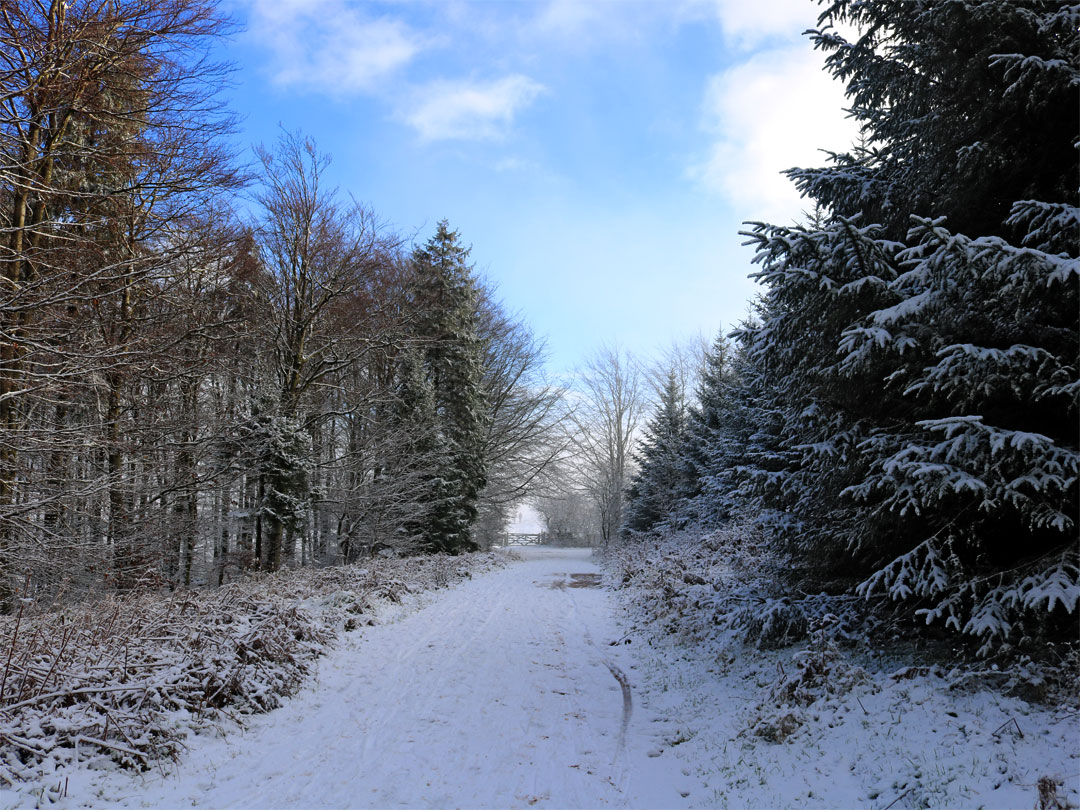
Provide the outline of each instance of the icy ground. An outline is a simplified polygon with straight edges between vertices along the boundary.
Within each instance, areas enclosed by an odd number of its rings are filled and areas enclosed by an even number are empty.
[[[196,737],[174,773],[72,775],[63,805],[176,808],[485,807],[683,807],[702,800],[702,784],[682,771],[691,769],[662,749],[669,724],[637,706],[635,647],[609,644],[621,637],[611,593],[598,587],[601,573],[586,550],[531,548],[520,551],[522,561],[434,595],[418,610],[350,635],[320,664],[318,678],[280,710],[247,720],[247,728],[218,738]]]

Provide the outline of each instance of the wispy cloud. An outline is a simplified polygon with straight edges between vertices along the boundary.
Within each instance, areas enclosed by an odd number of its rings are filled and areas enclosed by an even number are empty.
[[[613,2],[609,0],[546,0],[542,3],[523,6],[531,12],[520,19],[516,39],[529,46],[548,48],[563,52],[585,52],[599,48],[637,46],[655,36],[658,30],[673,29],[679,21],[678,7],[674,0],[660,2]]]
[[[534,33],[561,38],[577,38],[585,34],[609,31],[620,15],[611,11],[620,12],[607,3],[600,3],[593,0],[549,0],[540,7],[535,17],[527,25]]]
[[[425,47],[425,39],[399,20],[387,18],[368,18],[355,7],[340,0],[251,0],[250,33],[272,52],[272,77],[278,85],[300,87],[332,94],[370,92],[391,74],[408,64]]]
[[[794,166],[811,167],[825,164],[826,156],[819,150],[843,151],[857,138],[857,127],[842,110],[845,105],[842,85],[822,70],[822,55],[803,47],[762,52],[709,80],[703,105],[704,125],[715,139],[706,157],[691,168],[690,174],[708,188],[725,196],[746,218],[782,222],[797,218],[808,205],[781,171]]]
[[[416,130],[421,139],[427,141],[456,139],[461,140],[493,140],[505,136],[519,111],[531,104],[544,90],[543,86],[526,76],[514,74],[492,81],[452,80],[436,80],[417,90],[400,114],[402,119]]]
[[[684,0],[678,8],[681,16],[693,18],[711,17],[719,23],[727,42],[747,48],[754,48],[770,38],[790,38],[815,25],[820,9],[810,0],[760,0],[753,2],[746,0]]]

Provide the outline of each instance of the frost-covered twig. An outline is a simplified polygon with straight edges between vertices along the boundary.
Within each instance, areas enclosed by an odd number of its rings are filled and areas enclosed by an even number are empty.
[[[10,784],[34,779],[103,755],[126,767],[146,768],[176,754],[185,729],[275,708],[313,672],[315,662],[333,642],[338,631],[359,614],[371,612],[378,601],[399,602],[406,593],[437,588],[470,575],[470,568],[497,564],[490,554],[465,558],[381,560],[341,568],[297,571],[258,577],[220,589],[169,594],[142,593],[91,601],[35,616],[30,610],[0,620],[0,635],[10,639],[0,697],[0,779]]]

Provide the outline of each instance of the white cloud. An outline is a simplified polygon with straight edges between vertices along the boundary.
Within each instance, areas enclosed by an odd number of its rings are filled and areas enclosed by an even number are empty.
[[[656,35],[660,29],[671,29],[678,23],[677,4],[672,0],[660,2],[614,2],[610,0],[545,0],[540,3],[519,4],[527,12],[518,18],[514,29],[507,31],[525,48],[549,49],[559,52],[588,53],[603,48],[640,45]]]
[[[857,125],[844,114],[843,86],[822,70],[822,55],[803,47],[762,52],[709,80],[704,101],[705,126],[716,137],[707,157],[689,172],[706,187],[725,196],[744,219],[760,219],[781,223],[797,218],[811,204],[800,197],[792,182],[779,172],[795,166],[810,167],[824,165],[827,158],[820,150],[844,151],[857,139]]]
[[[790,37],[816,25],[816,20],[821,9],[810,0],[716,0],[706,0],[715,14],[727,38],[742,44],[752,45],[772,36]]]
[[[564,35],[577,33],[596,24],[599,20],[598,6],[594,3],[584,2],[580,0],[550,0],[547,4],[542,7],[534,22],[535,26],[542,31]]]
[[[408,108],[401,113],[401,118],[415,129],[423,141],[452,139],[475,140],[497,139],[505,135],[519,111],[530,104],[544,89],[542,85],[523,75],[513,74],[494,81],[480,82],[465,80],[437,80],[416,91]]]
[[[310,88],[333,94],[372,91],[392,73],[409,63],[425,44],[425,40],[400,21],[387,18],[369,19],[341,0],[251,0],[250,33],[272,51],[274,62],[272,69],[274,81],[280,85]]]
[[[609,2],[590,0],[548,0],[539,10],[535,17],[527,23],[527,32],[553,38],[562,45],[569,45],[600,36],[613,34],[634,9],[633,5],[615,6]]]

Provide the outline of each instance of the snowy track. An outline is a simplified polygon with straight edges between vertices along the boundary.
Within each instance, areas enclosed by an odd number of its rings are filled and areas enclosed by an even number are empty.
[[[438,595],[428,606],[399,620],[346,636],[340,649],[323,661],[315,683],[277,712],[252,720],[247,730],[220,740],[197,739],[175,775],[108,780],[96,800],[129,807],[234,807],[257,808],[374,807],[681,807],[693,800],[692,785],[670,753],[660,755],[663,724],[633,708],[633,648],[608,646],[618,635],[609,594],[597,587],[600,573],[585,550],[523,549],[523,560]]]

